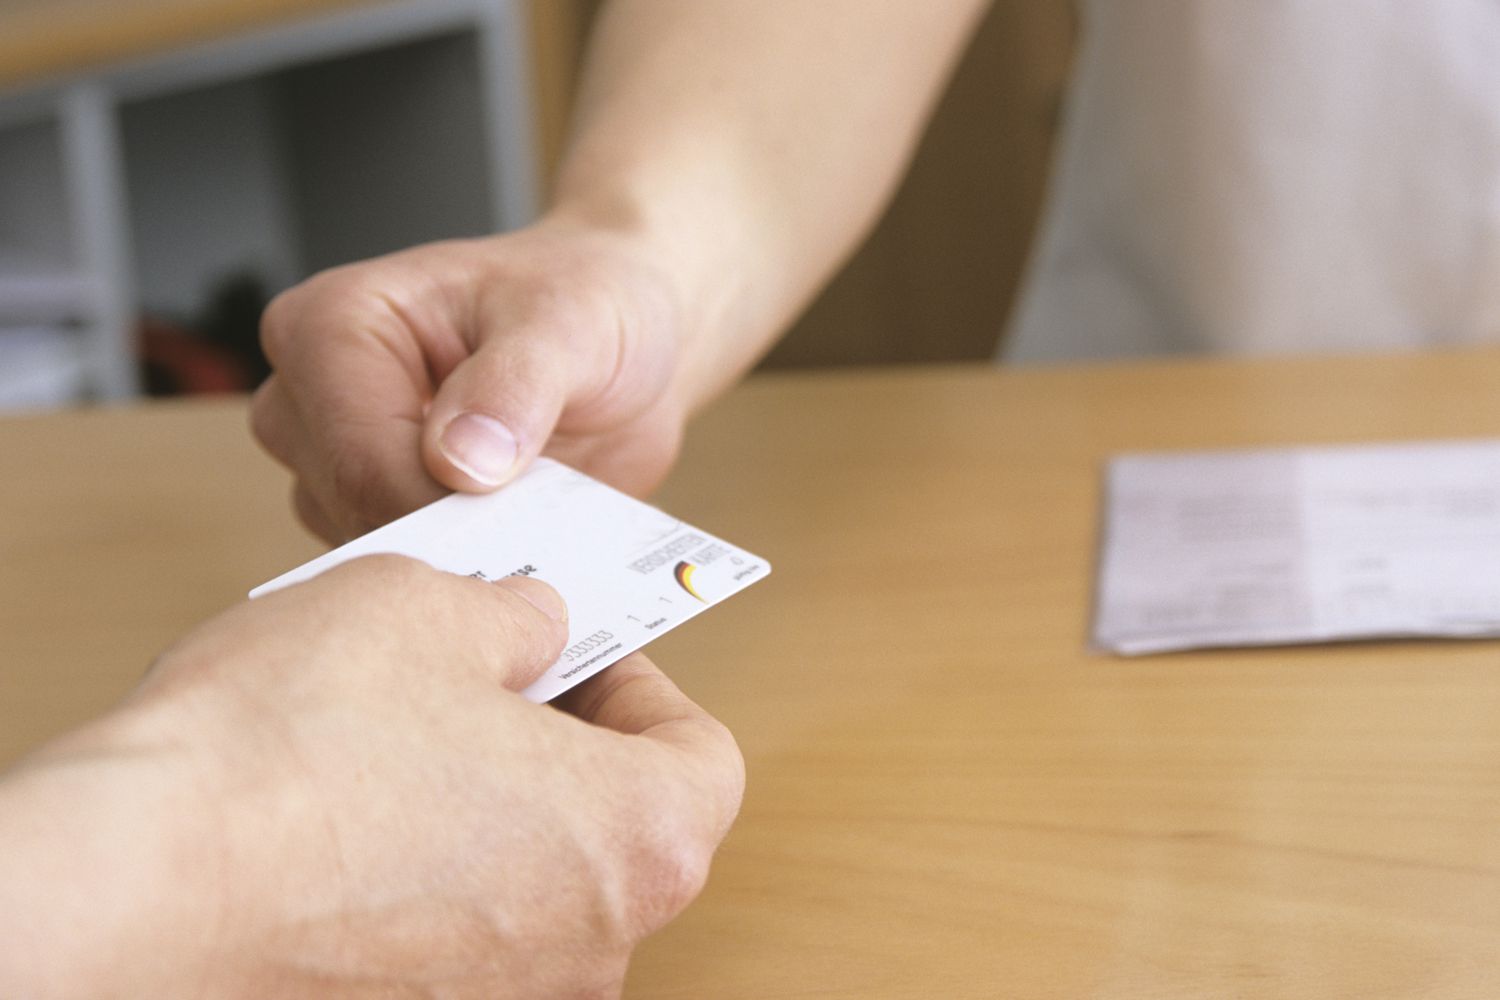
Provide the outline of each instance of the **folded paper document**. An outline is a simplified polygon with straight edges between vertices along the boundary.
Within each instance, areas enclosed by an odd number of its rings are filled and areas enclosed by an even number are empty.
[[[1418,444],[1124,455],[1109,463],[1094,635],[1097,646],[1120,653],[1137,654],[1194,648],[1412,636],[1474,637],[1500,635],[1500,441],[1480,440]]]

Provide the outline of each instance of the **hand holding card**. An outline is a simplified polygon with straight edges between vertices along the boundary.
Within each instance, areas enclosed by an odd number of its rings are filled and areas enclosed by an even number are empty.
[[[522,693],[533,702],[548,701],[692,617],[768,575],[771,567],[765,560],[623,494],[553,460],[541,458],[517,480],[493,494],[453,494],[309,562],[251,591],[251,598],[306,580],[333,566],[364,555],[388,552],[410,556],[449,572],[492,580],[511,575],[535,576],[554,586],[565,598],[570,612],[568,645],[559,661]]]

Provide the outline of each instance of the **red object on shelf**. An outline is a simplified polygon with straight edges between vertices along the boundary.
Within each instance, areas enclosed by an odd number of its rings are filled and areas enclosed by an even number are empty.
[[[149,319],[142,322],[138,342],[139,357],[145,370],[148,389],[154,395],[231,393],[246,391],[254,386],[242,362],[227,350],[168,323]]]

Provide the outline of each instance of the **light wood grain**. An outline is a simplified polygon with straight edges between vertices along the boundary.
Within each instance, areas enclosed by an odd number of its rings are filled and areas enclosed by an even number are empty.
[[[1492,997],[1500,995],[1500,643],[1409,643],[1188,654],[1128,661],[1092,654],[1086,645],[1100,462],[1114,450],[1500,435],[1500,352],[1427,357],[1158,365],[1020,372],[973,368],[760,377],[735,392],[698,423],[662,505],[771,558],[774,577],[652,646],[652,655],[737,733],[749,762],[749,797],[702,901],[638,952],[626,996],[641,998],[1232,997]],[[116,411],[0,423],[0,757],[95,710],[128,685],[169,636],[312,551],[283,511],[284,480],[245,441],[238,403]]]
[[[250,587],[321,550],[294,526],[287,513],[288,481],[250,442],[242,399],[227,402],[155,405],[133,409],[107,409],[0,421],[0,764],[10,760],[26,747],[101,710],[131,686],[154,657],[192,625],[241,599]]]

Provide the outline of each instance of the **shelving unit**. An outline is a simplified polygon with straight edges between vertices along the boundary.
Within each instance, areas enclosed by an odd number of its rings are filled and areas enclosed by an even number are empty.
[[[536,153],[522,12],[518,0],[400,0],[357,7],[0,93],[0,406],[6,405],[9,382],[47,383],[68,397],[106,400],[127,398],[139,390],[131,341],[143,304],[156,312],[184,313],[211,282],[237,268],[252,267],[273,290],[320,268],[430,239],[514,228],[532,219],[536,209]]]

